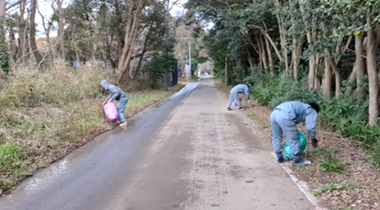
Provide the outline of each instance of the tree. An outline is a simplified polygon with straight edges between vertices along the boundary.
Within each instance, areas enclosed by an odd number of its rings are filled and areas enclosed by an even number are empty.
[[[129,6],[127,16],[127,24],[125,32],[124,45],[119,61],[118,65],[117,76],[117,82],[120,83],[124,76],[126,72],[127,72],[129,76],[129,71],[130,63],[133,53],[133,46],[138,34],[138,29],[141,19],[141,14],[144,7],[146,6],[147,2],[146,0],[131,0]]]
[[[37,48],[36,41],[36,37],[35,39],[36,34],[35,17],[36,16],[37,0],[31,0],[31,6],[30,25],[30,42],[31,48],[33,52],[34,56],[36,60],[37,65],[40,65],[41,61],[42,61],[42,57]]]
[[[7,3],[5,0],[1,0],[0,5],[0,67],[3,72],[8,73],[9,73],[10,70],[9,65],[9,52],[6,43],[5,35],[6,35],[4,26],[5,24],[6,7]]]
[[[58,35],[60,46],[60,53],[61,59],[65,60],[65,53],[64,36],[64,15],[63,4],[64,0],[55,0],[56,4],[57,2],[58,10],[58,19],[59,17],[58,24]]]

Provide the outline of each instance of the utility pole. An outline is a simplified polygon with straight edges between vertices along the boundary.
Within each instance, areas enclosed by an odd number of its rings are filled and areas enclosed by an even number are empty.
[[[190,71],[189,69],[189,75],[188,79],[190,80],[192,75],[191,74],[191,45],[190,40],[188,44],[189,46],[189,67]]]
[[[169,4],[170,0],[167,0],[166,18],[164,19],[166,19],[167,27],[168,27],[166,33],[166,41],[165,45],[166,55],[166,59],[168,65],[168,61],[167,57],[169,52],[168,51],[168,46],[169,32],[170,28],[169,17],[170,16],[169,9]],[[165,74],[164,78],[165,82],[165,90],[168,91],[168,66],[166,66],[165,69]]]

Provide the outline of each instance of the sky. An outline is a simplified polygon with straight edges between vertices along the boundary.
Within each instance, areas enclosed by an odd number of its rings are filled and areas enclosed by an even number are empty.
[[[40,12],[44,15],[45,19],[45,25],[46,23],[48,18],[49,20],[53,13],[53,11],[51,8],[51,0],[40,0],[39,2],[39,6]],[[187,0],[179,0],[178,2],[173,8],[170,12],[172,16],[177,16],[177,15],[182,13],[183,14],[185,10],[182,6],[183,4],[187,2]],[[36,24],[38,24],[36,29],[37,31],[37,36],[40,37],[45,37],[44,30],[42,24],[42,19],[40,15],[36,13]],[[56,31],[51,31],[50,36],[52,37],[57,36],[57,31],[55,30]],[[70,0],[65,0],[65,2],[71,2],[70,1]],[[171,0],[170,0],[171,4],[175,1]],[[65,7],[69,4],[66,3]],[[54,26],[57,27],[57,26],[58,25]]]

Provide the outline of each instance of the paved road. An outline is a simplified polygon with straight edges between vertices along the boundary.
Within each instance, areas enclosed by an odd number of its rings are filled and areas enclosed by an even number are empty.
[[[314,209],[272,156],[267,145],[262,145],[259,131],[247,125],[253,124],[237,110],[229,112],[225,111],[227,97],[213,88],[211,80],[205,80],[188,86],[167,100],[150,108],[130,119],[131,127],[126,130],[115,129],[98,137],[48,168],[39,171],[31,178],[21,183],[12,194],[0,198],[0,210],[169,210],[173,209],[190,210],[214,209],[219,210],[275,210],[305,210]]]

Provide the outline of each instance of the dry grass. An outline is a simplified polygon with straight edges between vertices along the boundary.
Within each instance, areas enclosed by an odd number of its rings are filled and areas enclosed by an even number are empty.
[[[306,155],[308,159],[312,160],[314,164],[309,167],[293,167],[296,176],[310,185],[311,189],[318,189],[322,184],[338,183],[344,185],[344,189],[338,190],[332,190],[316,195],[321,205],[330,209],[342,209],[380,210],[380,171],[371,164],[370,155],[361,147],[360,143],[339,136],[331,132],[318,129],[317,133],[317,137],[319,141],[319,149],[313,150],[309,144],[306,150]],[[252,107],[243,104],[247,116],[253,120],[261,127],[265,138],[261,140],[270,145],[271,143],[270,123],[270,115],[272,111],[269,107],[261,106],[256,104]],[[329,172],[324,168],[319,165],[333,154],[338,161],[338,164],[344,165],[344,172]],[[231,87],[225,87],[221,81],[215,81],[215,87],[217,87],[227,95]],[[306,133],[304,126],[300,125],[299,129]],[[326,161],[326,164],[333,164],[335,163]]]
[[[73,69],[64,65],[56,65],[50,70],[44,73],[21,67],[15,69],[11,77],[0,79],[0,186],[0,192],[8,190],[24,178],[32,174],[36,169],[47,166],[52,162],[62,157],[76,148],[84,144],[100,133],[112,128],[106,119],[101,105],[106,96],[99,83],[103,78],[112,81],[106,71],[101,69],[85,67]],[[126,92],[129,99],[125,115],[130,116],[149,105],[165,98],[183,86],[179,85],[167,91],[158,90],[150,91]],[[138,89],[137,81],[132,89]]]

